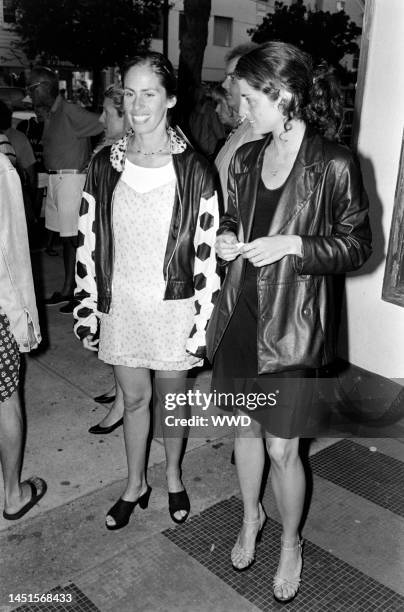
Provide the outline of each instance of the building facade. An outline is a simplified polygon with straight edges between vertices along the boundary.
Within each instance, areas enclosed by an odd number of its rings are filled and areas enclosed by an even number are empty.
[[[212,0],[211,14],[208,26],[208,39],[205,51],[202,79],[206,81],[220,81],[223,77],[226,54],[233,46],[250,41],[250,37],[247,32],[261,23],[266,14],[273,11],[275,7],[275,0]],[[18,39],[12,30],[12,24],[15,19],[14,0],[0,0],[0,65],[5,73],[18,76],[29,66],[29,62],[17,45]],[[183,22],[183,0],[173,0],[169,11],[168,26],[168,55],[174,66],[178,67],[180,50],[179,45],[179,39]],[[360,26],[362,23],[365,0],[305,0],[305,4],[312,9],[334,12],[340,10],[345,10],[352,20]],[[160,33],[152,41],[152,49],[159,51],[163,51],[162,27]],[[296,0],[283,0],[286,5],[292,4]]]
[[[274,9],[275,0],[212,0],[211,14],[208,26],[208,38],[204,56],[204,63],[202,75],[202,80],[209,81],[221,81],[223,77],[226,55],[231,48],[239,44],[249,42],[251,38],[247,33],[249,29],[254,28],[261,23],[264,16]],[[171,8],[169,12],[168,31],[168,56],[174,66],[178,68],[180,50],[179,41],[183,16],[183,0],[174,0],[171,4]],[[152,42],[152,49],[162,51],[163,43],[161,38],[155,38]]]

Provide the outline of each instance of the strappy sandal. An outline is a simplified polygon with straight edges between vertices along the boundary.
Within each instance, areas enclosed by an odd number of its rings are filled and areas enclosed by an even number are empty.
[[[240,533],[238,536],[235,544],[231,552],[231,559],[234,569],[241,571],[246,569],[251,566],[251,565],[255,559],[255,544],[260,541],[262,530],[266,521],[266,514],[260,502],[259,507],[259,516],[257,520],[250,521],[243,519],[243,523],[249,525],[257,524],[257,533],[253,548],[244,548],[240,543]]]
[[[190,511],[190,501],[187,493],[185,489],[181,491],[173,493],[168,492],[169,506],[169,511],[171,518],[175,523],[180,524],[184,523],[187,519],[189,515]],[[181,511],[185,511],[187,513],[179,519],[174,514]]]
[[[285,546],[285,542],[281,538],[281,550],[289,551],[299,549],[300,559],[296,573],[291,577],[282,577],[277,570],[273,580],[273,596],[276,601],[280,603],[287,603],[293,600],[296,596],[300,587],[302,567],[303,567],[302,554],[303,540],[299,539],[293,547]],[[283,594],[283,587],[287,587],[291,590],[292,594],[284,597]]]
[[[111,525],[106,522],[105,525],[108,530],[119,530],[127,525],[134,510],[137,504],[141,509],[146,509],[148,505],[150,496],[152,490],[149,485],[145,493],[143,493],[135,502],[124,500],[121,497],[108,512],[106,517],[110,516],[115,522],[115,524]]]

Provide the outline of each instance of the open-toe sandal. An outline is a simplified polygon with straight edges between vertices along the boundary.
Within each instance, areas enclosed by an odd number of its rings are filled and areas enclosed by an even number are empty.
[[[290,551],[298,549],[300,558],[295,573],[290,576],[282,576],[278,570],[273,579],[273,595],[275,600],[280,603],[287,603],[292,601],[296,596],[300,587],[302,567],[303,566],[302,557],[302,552],[303,540],[298,539],[294,546],[288,546],[287,543],[281,540],[281,551],[283,550]],[[284,595],[284,586],[289,591],[289,595]]]
[[[266,514],[261,504],[259,504],[259,515],[258,519],[251,521],[243,519],[243,523],[247,525],[256,525],[257,529],[254,545],[250,548],[243,547],[240,542],[240,533],[238,536],[235,544],[231,552],[231,559],[234,569],[239,570],[244,570],[251,566],[255,558],[255,546],[257,542],[259,542],[266,519]]]
[[[117,530],[125,527],[128,523],[137,504],[143,509],[147,509],[152,488],[148,486],[146,492],[141,495],[136,501],[128,501],[121,498],[115,503],[107,513],[107,517],[109,516],[116,522],[113,524],[108,524],[106,521],[105,525],[108,530]]]
[[[187,493],[185,489],[181,491],[173,493],[168,492],[169,506],[169,511],[171,518],[175,523],[180,524],[184,523],[187,519],[189,515],[190,511],[190,501]],[[185,510],[186,514],[180,518],[175,517],[175,513]]]

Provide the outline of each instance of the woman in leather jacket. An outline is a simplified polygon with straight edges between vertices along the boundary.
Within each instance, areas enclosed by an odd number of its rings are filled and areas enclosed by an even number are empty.
[[[335,282],[339,275],[359,268],[371,254],[371,243],[367,200],[363,191],[360,171],[348,149],[320,135],[320,131],[331,135],[339,121],[340,104],[330,75],[314,76],[310,57],[290,44],[271,41],[249,52],[238,61],[234,75],[240,87],[241,109],[258,133],[269,134],[262,140],[246,144],[237,151],[229,168],[227,212],[221,220],[216,246],[218,255],[227,266],[226,276],[208,328],[208,357],[214,364],[214,388],[226,387],[233,379],[233,390],[270,391],[267,407],[247,413],[253,419],[250,426],[236,429],[235,456],[244,506],[244,520],[231,556],[234,568],[245,569],[254,561],[256,538],[265,521],[265,513],[259,500],[264,462],[263,437],[271,460],[271,480],[282,523],[281,555],[273,586],[274,599],[282,602],[291,601],[297,594],[302,566],[302,545],[299,534],[305,491],[305,476],[298,452],[299,438],[310,415],[311,401],[310,377],[321,367],[332,362],[336,351],[336,317]]]
[[[128,467],[128,481],[121,497],[107,513],[106,527],[111,530],[120,529],[127,524],[136,505],[147,507],[150,492],[145,473],[146,451],[150,425],[149,405],[152,393],[151,377],[153,373],[157,399],[164,402],[164,394],[183,392],[188,371],[203,364],[205,352],[205,331],[220,284],[214,246],[219,217],[214,177],[206,160],[192,149],[177,131],[167,126],[167,112],[176,104],[174,71],[169,61],[160,53],[146,52],[135,57],[126,68],[124,79],[124,112],[130,131],[119,141],[102,149],[91,162],[83,194],[79,225],[75,296],[79,303],[75,310],[75,332],[87,349],[97,351],[100,359],[113,365],[116,379],[123,392],[124,404],[124,434]],[[178,523],[185,522],[190,510],[190,502],[181,479],[180,460],[183,447],[184,429],[179,427],[173,431],[164,426],[164,407],[160,405],[166,455],[166,471],[171,519]]]

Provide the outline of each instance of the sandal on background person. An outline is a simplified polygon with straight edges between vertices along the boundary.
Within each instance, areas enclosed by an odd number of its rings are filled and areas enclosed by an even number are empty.
[[[113,424],[109,426],[102,426],[99,424],[97,424],[89,428],[88,432],[92,434],[101,435],[106,435],[113,432],[114,430],[123,425],[123,417],[120,418],[120,419]]]
[[[93,398],[95,402],[102,404],[114,403],[115,399],[115,388],[112,388],[107,392],[97,396]]]
[[[47,484],[42,478],[38,477],[30,477],[25,481],[21,484],[27,483],[31,489],[31,497],[29,501],[18,511],[13,513],[9,513],[4,510],[3,513],[3,517],[7,520],[17,520],[21,518],[33,508],[42,498],[45,494],[47,490]]]

